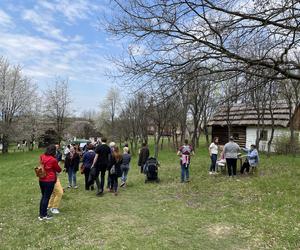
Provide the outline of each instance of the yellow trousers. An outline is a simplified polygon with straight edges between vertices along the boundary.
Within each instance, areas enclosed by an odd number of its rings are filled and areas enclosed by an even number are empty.
[[[60,203],[62,198],[63,193],[63,189],[59,179],[58,177],[57,180],[55,184],[54,189],[49,201],[48,208],[59,208]]]

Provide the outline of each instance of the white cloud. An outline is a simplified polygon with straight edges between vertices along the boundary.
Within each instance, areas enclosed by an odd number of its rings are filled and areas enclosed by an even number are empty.
[[[12,19],[7,13],[0,9],[0,26],[7,27],[13,26],[14,25]]]
[[[94,1],[80,0],[72,1],[74,0],[57,0],[53,1],[39,1],[38,4],[39,8],[42,8],[52,12],[53,13],[59,13],[63,15],[68,21],[70,25],[71,24],[76,23],[78,20],[87,19],[96,11],[104,10],[106,9],[105,5],[105,1],[101,1],[101,5],[99,4],[94,4]]]
[[[23,15],[22,16],[24,20],[31,22],[34,26],[36,30],[42,33],[48,37],[56,39],[65,42],[69,39],[65,37],[60,29],[56,28],[52,23],[53,22],[53,18],[45,13],[38,14],[35,10],[27,9],[23,11]]]

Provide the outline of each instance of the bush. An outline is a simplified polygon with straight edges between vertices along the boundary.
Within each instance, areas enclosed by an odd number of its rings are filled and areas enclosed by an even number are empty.
[[[300,145],[298,137],[296,137],[294,143],[292,143],[290,136],[286,135],[284,135],[277,137],[274,141],[274,151],[279,154],[283,154],[298,153],[300,152]]]

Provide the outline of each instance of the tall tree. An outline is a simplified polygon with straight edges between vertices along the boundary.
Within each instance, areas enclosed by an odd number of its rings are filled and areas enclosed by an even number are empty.
[[[46,110],[46,113],[49,118],[55,122],[55,128],[57,135],[57,142],[60,143],[63,138],[63,132],[66,126],[66,118],[70,113],[69,106],[71,102],[69,90],[69,85],[68,80],[64,79],[56,79],[53,87],[49,87],[45,93],[44,92],[46,102],[45,106]]]
[[[35,92],[34,87],[30,80],[23,75],[20,66],[16,66],[10,65],[8,61],[2,57],[0,57],[0,123],[0,129],[1,140],[3,145],[2,150],[3,153],[7,153],[10,140],[13,133],[13,124],[29,110],[30,110],[31,104],[34,103]]]

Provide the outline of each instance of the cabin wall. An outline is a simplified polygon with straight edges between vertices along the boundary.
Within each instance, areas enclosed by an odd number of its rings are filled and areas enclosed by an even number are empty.
[[[244,126],[232,126],[231,131],[231,135],[235,137],[235,142],[239,144],[240,146],[245,147],[246,143],[246,127]],[[219,144],[221,145],[225,145],[228,141],[228,130],[227,126],[212,126],[212,140],[214,137],[218,137],[219,139]]]
[[[246,132],[246,147],[249,148],[251,144],[255,144],[256,138],[256,134],[257,128],[253,126],[254,127],[247,127]],[[274,146],[274,142],[276,139],[276,137],[285,136],[290,136],[290,132],[288,128],[284,128],[278,127],[280,128],[276,128],[274,132],[274,136],[273,141],[271,147],[271,152],[273,152],[275,151]],[[259,150],[262,151],[267,151],[268,147],[267,144],[269,139],[271,135],[271,128],[268,127],[268,128],[263,129],[267,131],[267,140],[261,140],[259,146]],[[298,136],[299,139],[299,134],[297,134]]]

